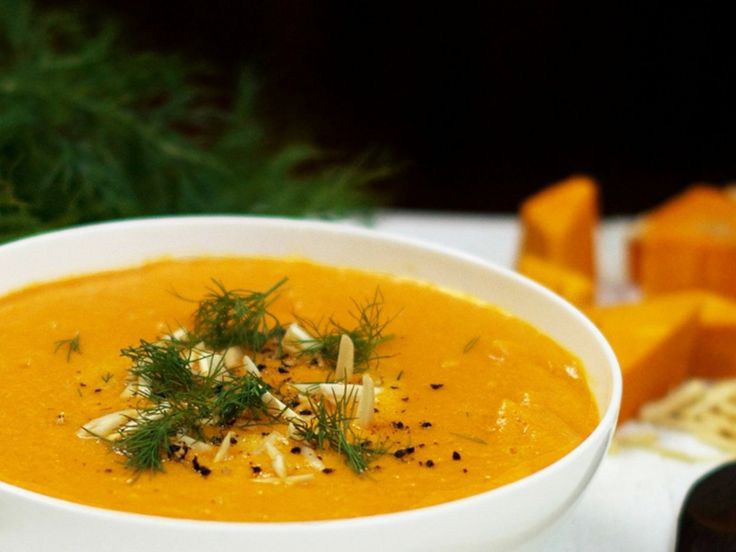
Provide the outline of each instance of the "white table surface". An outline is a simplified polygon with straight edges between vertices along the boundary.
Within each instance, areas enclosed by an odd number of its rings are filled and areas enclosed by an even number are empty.
[[[551,552],[573,551],[620,552],[625,551],[668,552],[673,550],[677,517],[681,504],[690,485],[701,475],[719,463],[717,452],[685,435],[661,431],[660,435],[666,445],[702,457],[703,461],[690,463],[664,457],[646,450],[627,448],[607,455],[600,469],[572,515],[544,536],[543,541],[533,548]],[[382,211],[368,225],[381,232],[410,237],[450,247],[505,266],[513,266],[518,240],[518,226],[514,217],[504,216]],[[628,221],[623,218],[604,222],[598,237],[599,269],[601,276],[601,301],[612,301],[632,294],[625,282],[623,247]],[[623,430],[636,430],[637,426],[630,422]]]

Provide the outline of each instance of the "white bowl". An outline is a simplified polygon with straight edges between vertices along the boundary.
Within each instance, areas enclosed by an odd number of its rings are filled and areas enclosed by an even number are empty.
[[[287,523],[244,523],[191,521],[133,514],[90,507],[52,498],[0,482],[0,551],[147,551],[266,550],[377,551],[508,550],[529,541],[568,512],[588,484],[607,450],[616,423],[622,386],[619,368],[612,350],[594,325],[564,300],[522,276],[467,255],[421,243],[346,226],[319,222],[243,217],[184,217],[126,221],[88,226],[32,237],[0,247],[0,295],[35,282],[76,274],[135,265],[160,256],[235,255],[283,256],[296,254],[321,263],[404,275],[471,294],[531,323],[578,356],[585,365],[602,417],[592,434],[562,459],[529,477],[485,493],[431,507],[385,515],[330,521]]]

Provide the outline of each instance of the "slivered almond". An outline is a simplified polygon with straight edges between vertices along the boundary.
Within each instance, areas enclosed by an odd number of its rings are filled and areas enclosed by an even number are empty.
[[[367,374],[363,374],[362,379],[362,391],[360,400],[358,406],[358,424],[364,428],[368,426],[372,423],[374,415],[374,405],[375,399],[373,379]]]
[[[261,454],[264,450],[267,444],[272,444],[277,441],[282,444],[288,444],[288,439],[284,435],[277,431],[273,431],[268,435],[263,438],[261,443],[257,448],[253,450],[252,454],[256,455]]]
[[[314,480],[314,474],[310,473],[308,474],[303,474],[288,476],[283,478],[279,478],[267,475],[251,479],[251,482],[263,484],[296,484]]]
[[[274,413],[278,415],[288,422],[296,420],[299,421],[303,421],[303,418],[290,408],[284,403],[269,392],[265,392],[261,397],[262,402]]]
[[[230,449],[231,444],[231,440],[236,434],[232,431],[228,431],[223,440],[214,458],[215,463],[219,462],[225,459]]]
[[[140,417],[129,420],[115,431],[106,436],[109,441],[116,441],[121,439],[126,432],[130,431],[139,426],[141,421]],[[157,420],[162,418],[168,410],[168,405],[157,412],[146,415],[145,420]]]
[[[304,421],[301,417],[284,403],[269,392],[265,392],[261,397],[262,402],[274,413],[279,415],[289,423],[293,420]],[[254,362],[247,355],[243,357],[243,364],[247,372],[260,379],[261,377],[260,372]]]
[[[287,475],[286,467],[284,458],[280,451],[270,442],[265,444],[265,449],[268,455],[271,460],[273,469],[277,476],[284,479]]]
[[[181,340],[185,338],[188,334],[187,330],[184,328],[180,328],[163,338],[170,341],[175,340]]]
[[[225,351],[224,358],[224,363],[227,368],[231,369],[239,367],[243,365],[243,358],[244,354],[242,348],[238,346],[231,346]]]
[[[94,419],[85,424],[77,431],[76,436],[83,439],[105,438],[113,432],[137,416],[137,410],[133,409],[126,409],[110,413]]]
[[[195,452],[200,453],[205,453],[213,451],[213,446],[209,444],[202,441],[196,440],[190,436],[184,435],[175,437],[174,441],[186,445],[190,449]]]
[[[309,348],[314,341],[314,338],[305,330],[296,323],[291,323],[287,329],[282,339],[281,345],[283,350],[284,351],[291,354],[297,354]]]
[[[242,363],[247,372],[256,377],[261,378],[260,372],[255,364],[249,356],[245,355],[242,360]]]
[[[126,399],[134,397],[137,394],[138,384],[136,379],[127,379],[126,386],[120,395],[121,398]]]
[[[347,380],[351,378],[354,370],[354,345],[352,340],[347,334],[343,334],[341,337],[339,346],[338,355],[336,363],[335,376],[336,380]]]
[[[353,397],[359,402],[362,395],[362,384],[330,383],[304,384],[294,383],[289,384],[303,395],[311,395],[320,394],[329,399],[336,400],[341,400],[344,396]],[[374,395],[380,394],[384,389],[380,387],[374,387]]]
[[[201,356],[198,361],[198,370],[201,375],[206,377],[217,371],[218,379],[222,379],[226,374],[226,370],[224,370],[224,356],[218,353],[209,353],[209,354]]]
[[[320,471],[324,469],[325,465],[318,457],[315,451],[310,447],[302,445],[300,448],[305,459],[308,464],[313,468]]]

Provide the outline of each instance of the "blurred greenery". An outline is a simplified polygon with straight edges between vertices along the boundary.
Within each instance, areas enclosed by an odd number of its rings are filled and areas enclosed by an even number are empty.
[[[385,168],[365,161],[348,164],[333,163],[321,152],[306,144],[265,147],[266,129],[253,115],[257,88],[253,75],[243,71],[236,89],[225,95],[206,86],[208,71],[179,56],[137,51],[124,43],[120,29],[114,22],[89,20],[71,12],[37,11],[28,0],[0,0],[0,241],[60,226],[124,217],[213,212],[333,216],[368,207],[373,203],[367,184],[385,174]]]

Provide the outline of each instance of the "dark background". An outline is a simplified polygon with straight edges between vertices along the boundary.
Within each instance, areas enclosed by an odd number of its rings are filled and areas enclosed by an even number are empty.
[[[586,172],[601,180],[606,213],[634,212],[650,207],[694,181],[724,182],[736,177],[734,87],[735,52],[732,19],[708,5],[677,7],[649,3],[609,9],[600,4],[583,8],[560,2],[463,4],[319,2],[153,2],[114,0],[104,8],[128,20],[130,37],[143,46],[181,51],[219,66],[227,76],[245,64],[252,66],[263,82],[260,111],[278,137],[311,139],[322,147],[357,156],[367,151],[386,153],[402,169],[381,185],[394,206],[448,210],[513,211],[524,196],[572,172]]]

